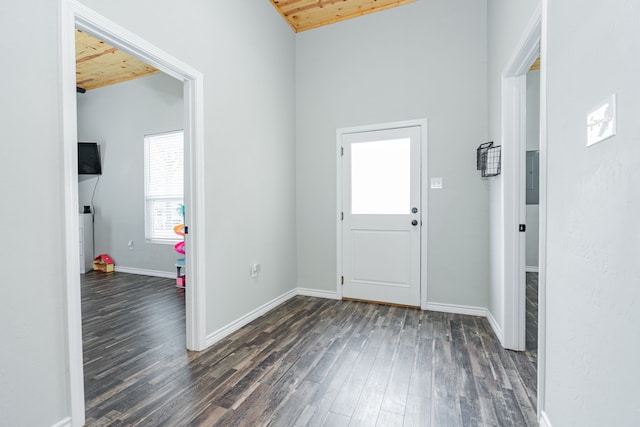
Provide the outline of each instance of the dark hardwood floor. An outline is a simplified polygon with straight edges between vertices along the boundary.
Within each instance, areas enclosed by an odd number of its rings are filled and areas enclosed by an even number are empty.
[[[526,275],[526,348],[529,355],[534,358],[534,364],[537,360],[538,336],[538,273],[528,272]]]
[[[347,302],[297,296],[202,352],[185,351],[184,291],[175,287],[173,280],[118,273],[90,272],[82,280],[86,413],[88,426],[432,426],[535,426],[536,370],[529,354],[503,350],[485,318],[424,311],[356,302]]]

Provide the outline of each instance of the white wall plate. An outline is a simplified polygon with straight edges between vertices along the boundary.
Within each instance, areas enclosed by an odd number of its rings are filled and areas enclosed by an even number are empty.
[[[442,177],[432,177],[431,180],[431,188],[434,189],[442,189],[443,187],[443,181]]]
[[[587,147],[588,147],[616,135],[616,95],[612,93],[612,95],[603,100],[601,104],[590,112],[587,114]]]

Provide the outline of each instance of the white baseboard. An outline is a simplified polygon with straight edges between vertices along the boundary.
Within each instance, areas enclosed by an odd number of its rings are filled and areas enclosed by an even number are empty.
[[[306,288],[302,288],[298,287],[297,290],[297,295],[307,296],[328,299],[338,299],[337,293],[335,292],[320,290]]]
[[[70,416],[66,418],[53,425],[52,427],[71,427],[72,425]]]
[[[337,293],[329,291],[304,288],[299,287],[288,292],[278,297],[223,327],[208,335],[205,340],[205,347],[209,347],[234,332],[288,300],[297,295],[308,296],[329,299],[338,299]],[[483,317],[487,318],[491,326],[501,343],[503,342],[503,332],[487,308],[480,307],[438,303],[427,303],[426,310]]]
[[[552,425],[545,411],[541,411],[540,416],[539,423],[540,427],[552,427]]]
[[[539,267],[537,266],[525,266],[525,272],[538,273],[539,271]]]
[[[209,347],[234,332],[288,300],[297,295],[297,290],[294,289],[278,297],[256,309],[234,321],[207,336],[205,340],[205,347]]]
[[[469,315],[483,317],[487,318],[488,321],[500,343],[504,346],[504,339],[503,341],[504,333],[490,311],[488,309],[481,307],[459,305],[438,303],[427,303],[426,310],[434,311],[457,314]]]
[[[504,348],[504,333],[502,329],[489,310],[486,311],[486,316],[488,321],[499,341]]]
[[[487,309],[482,307],[466,306],[462,305],[448,304],[428,302],[425,309],[427,310],[441,312],[485,317],[487,316]]]
[[[177,276],[175,272],[170,272],[151,270],[134,268],[128,267],[119,266],[115,265],[115,271],[118,272],[133,274],[149,276],[167,278],[173,279]]]

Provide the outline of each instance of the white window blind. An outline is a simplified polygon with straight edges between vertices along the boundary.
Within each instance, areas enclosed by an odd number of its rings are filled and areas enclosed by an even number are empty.
[[[145,189],[145,234],[147,240],[160,243],[173,243],[183,240],[173,230],[174,226],[184,223],[180,208],[183,203],[184,173],[184,152],[183,131],[144,136]]]

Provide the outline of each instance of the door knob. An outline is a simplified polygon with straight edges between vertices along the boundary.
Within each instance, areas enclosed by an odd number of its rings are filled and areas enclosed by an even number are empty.
[[[418,221],[414,219],[414,221],[413,219],[411,223],[413,226],[417,226],[418,225]]]

